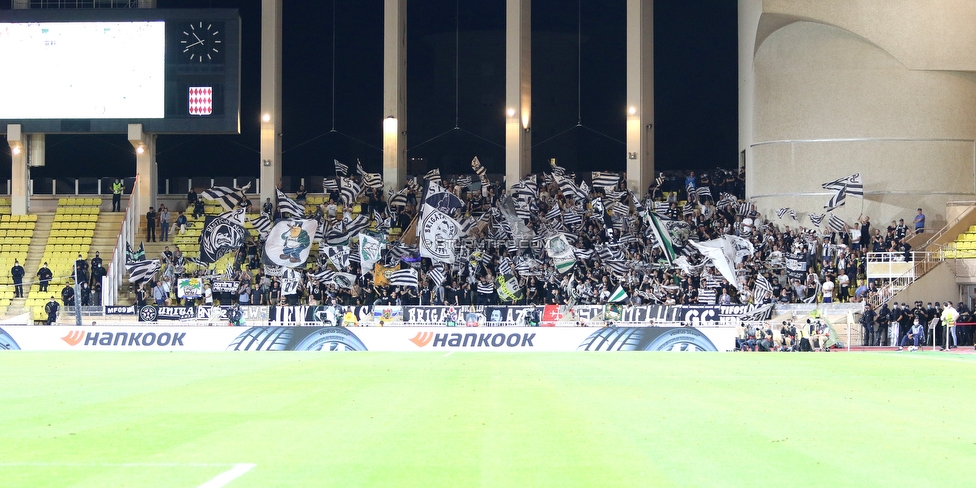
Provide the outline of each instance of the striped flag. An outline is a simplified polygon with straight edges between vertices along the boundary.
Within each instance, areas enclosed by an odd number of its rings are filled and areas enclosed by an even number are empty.
[[[863,187],[860,175],[861,174],[857,173],[856,174],[825,183],[821,184],[823,188],[829,190],[845,190],[846,193],[853,196],[863,197]]]
[[[620,176],[614,173],[602,172],[592,172],[592,184],[594,188],[613,188],[620,182]]]
[[[304,207],[293,200],[283,193],[280,189],[276,189],[277,205],[282,215],[286,215],[287,214],[299,218],[304,217]]]
[[[550,160],[551,168],[551,173],[556,176],[563,176],[567,173],[566,172],[565,168],[561,167],[556,164],[554,160]]]
[[[472,183],[472,179],[470,175],[464,175],[466,176],[461,176],[457,178],[455,182],[457,186],[465,187],[465,188],[471,185]]]
[[[602,262],[609,270],[612,274],[618,277],[622,277],[627,275],[631,269],[632,263],[627,261],[619,260],[613,261],[604,261]]]
[[[317,273],[311,273],[307,276],[313,280],[321,284],[330,284],[334,279],[336,275],[335,271],[328,270],[324,270]]]
[[[815,227],[819,228],[822,222],[826,216],[826,214],[809,214],[808,216]]]
[[[773,292],[772,286],[766,278],[762,274],[758,274],[755,282],[754,293],[755,303],[763,303],[772,298]]]
[[[696,189],[697,196],[701,199],[707,198],[710,199],[712,198],[712,193],[711,195],[710,187],[706,186],[703,186]]]
[[[661,219],[654,213],[648,214],[649,222],[648,230],[654,238],[656,246],[662,250],[665,258],[669,265],[673,263],[676,255],[668,229],[662,224]]]
[[[357,172],[360,176],[364,176],[367,174],[366,173],[362,165],[360,160],[357,157],[357,165],[356,163],[357,168]]]
[[[134,283],[148,279],[154,275],[160,268],[161,264],[159,259],[154,259],[152,260],[145,260],[130,262],[125,265],[127,273],[129,274],[129,282]]]
[[[441,176],[439,168],[435,168],[427,172],[424,177],[425,180],[434,182],[440,184],[441,182]]]
[[[719,208],[728,208],[734,205],[738,202],[737,198],[732,194],[724,192],[720,194],[720,198],[716,205]]]
[[[261,240],[266,240],[270,231],[272,227],[272,223],[269,217],[263,214],[255,219],[247,218],[251,224],[259,233]]]
[[[393,206],[400,207],[406,206],[407,202],[407,198],[406,195],[407,189],[404,189],[398,192],[393,192],[391,187],[388,206],[395,207]]]
[[[611,295],[608,300],[608,302],[613,303],[619,303],[628,299],[628,295],[623,288],[621,284],[616,289]]]
[[[838,233],[845,232],[847,226],[846,222],[835,215],[831,214],[828,223],[828,228]]]
[[[827,211],[831,211],[837,208],[845,205],[846,196],[847,192],[846,187],[841,187],[843,188],[838,189],[836,194],[832,196],[828,202],[823,208]]]
[[[568,226],[574,226],[582,224],[582,218],[578,212],[572,209],[568,209],[563,212],[563,223]]]
[[[490,282],[485,282],[479,281],[477,288],[477,292],[480,294],[489,295],[493,293],[495,289],[493,284]]]
[[[612,205],[611,210],[615,216],[623,216],[629,214],[629,207],[628,205],[618,201]]]
[[[716,303],[717,298],[717,294],[716,290],[712,289],[699,289],[698,294],[698,303],[711,305]]]
[[[514,270],[514,265],[510,257],[505,257],[500,260],[498,267],[498,271],[502,274],[508,275],[513,274]]]
[[[663,172],[659,174],[659,175],[655,180],[655,186],[659,188],[663,185],[666,180],[666,178]]]
[[[335,170],[336,174],[348,175],[349,168],[348,165],[341,163],[336,159],[334,159]]]
[[[352,236],[360,233],[365,230],[369,227],[369,218],[364,215],[360,214],[351,220],[345,223],[346,231],[347,235]]]
[[[323,178],[323,189],[327,192],[336,191],[340,190],[336,179],[334,178]]]
[[[686,203],[682,208],[682,212],[683,216],[693,215],[694,211],[694,204],[690,203]]]
[[[554,222],[561,217],[561,212],[559,206],[554,203],[547,213],[545,217],[548,222]]]
[[[232,188],[224,186],[215,186],[203,192],[199,195],[199,199],[206,200],[217,201],[225,211],[231,210],[242,204],[245,199],[244,194],[250,187],[250,182],[242,188]]]
[[[383,188],[383,179],[381,173],[365,173],[363,176],[363,182],[366,187],[373,188]]]
[[[388,277],[391,286],[403,286],[415,288],[418,288],[418,275],[416,270],[412,268],[407,268],[390,273]]]
[[[749,202],[743,202],[738,205],[737,214],[741,216],[748,216],[753,209],[753,204]]]
[[[341,178],[340,198],[344,205],[351,205],[359,195],[362,190],[361,186],[349,178]]]
[[[587,195],[583,193],[581,189],[569,178],[564,176],[557,176],[555,177],[561,191],[565,197],[572,197],[579,202],[586,200]]]
[[[445,274],[441,269],[435,268],[427,273],[428,280],[436,286],[439,286],[443,284],[446,278]]]
[[[782,207],[784,208],[779,208],[776,212],[777,218],[782,219],[783,217],[790,209],[786,207]]]

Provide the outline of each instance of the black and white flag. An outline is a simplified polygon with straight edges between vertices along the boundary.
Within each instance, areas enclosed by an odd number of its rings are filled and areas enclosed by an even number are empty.
[[[393,192],[391,187],[390,192],[388,206],[393,207],[403,207],[407,205],[407,189],[400,190],[399,192]]]
[[[472,168],[482,181],[483,183],[486,179],[486,170],[481,164],[478,158],[474,157],[471,163]]]
[[[272,227],[272,223],[269,217],[263,214],[256,218],[252,219],[248,219],[253,227],[259,232],[260,238],[262,240],[267,240],[270,231]]]
[[[427,172],[424,177],[425,180],[434,182],[440,184],[441,180],[441,176],[439,168],[435,168]]]
[[[200,260],[207,263],[213,263],[228,252],[233,251],[244,245],[245,238],[248,234],[242,223],[237,221],[209,215],[206,219],[200,239]]]
[[[301,218],[304,217],[304,207],[284,194],[280,189],[276,189],[277,203],[278,209],[282,216],[288,216]]]
[[[361,192],[362,190],[361,186],[352,180],[347,178],[341,178],[340,199],[344,205],[352,205]]]
[[[371,188],[383,188],[383,179],[381,173],[365,173],[363,176],[363,183],[366,187]]]
[[[130,262],[125,265],[127,271],[129,275],[129,282],[134,283],[151,278],[160,268],[161,264],[159,259],[152,260],[145,260]]]
[[[337,180],[334,178],[323,178],[323,188],[325,192],[339,191],[339,186]]]
[[[595,188],[613,188],[620,182],[620,176],[614,173],[600,172],[592,172],[592,186]]]
[[[822,184],[822,188],[829,190],[845,190],[846,193],[852,196],[863,197],[863,186],[860,175],[861,174],[857,173],[853,175]]]
[[[140,243],[139,250],[133,253],[130,243],[126,242],[126,263],[144,260],[145,258],[145,254],[144,243]]]
[[[206,200],[217,201],[225,211],[231,210],[242,204],[245,200],[244,193],[250,188],[251,184],[250,182],[242,188],[233,188],[222,186],[215,186],[203,192],[199,195],[199,199]]]
[[[819,228],[822,222],[826,216],[826,214],[809,214],[808,216],[815,227]]]
[[[389,278],[389,282],[391,286],[403,286],[415,288],[418,288],[418,275],[416,270],[411,268],[407,268],[390,273]]]
[[[430,282],[435,286],[439,286],[443,284],[446,278],[445,274],[440,268],[435,268],[427,273],[427,277]]]
[[[238,208],[233,210],[232,210],[221,213],[217,217],[232,221],[241,225],[244,225],[245,217],[245,208]]]
[[[828,223],[828,228],[835,232],[841,233],[846,231],[847,225],[845,221],[835,215],[831,214]]]
[[[349,168],[348,165],[341,163],[336,159],[334,161],[336,174],[348,175]]]
[[[587,195],[575,184],[573,180],[567,177],[556,175],[555,178],[560,190],[565,197],[572,197],[578,202],[582,202],[586,200]]]
[[[773,290],[771,285],[767,279],[762,274],[758,274],[755,282],[754,293],[755,303],[763,303],[773,298]]]
[[[823,208],[827,211],[831,211],[837,208],[845,205],[846,196],[847,192],[846,188],[839,188],[836,194],[832,196],[828,202]]]
[[[711,199],[712,195],[709,186],[702,186],[696,189],[697,196],[700,200]]]
[[[357,159],[357,172],[360,176],[364,176],[367,174],[364,169],[359,159]]]

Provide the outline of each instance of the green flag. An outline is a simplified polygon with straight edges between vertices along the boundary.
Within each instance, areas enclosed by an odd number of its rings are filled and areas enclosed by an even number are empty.
[[[628,295],[623,288],[622,285],[618,285],[617,289],[613,293],[608,300],[611,303],[616,303],[621,302],[627,299]]]

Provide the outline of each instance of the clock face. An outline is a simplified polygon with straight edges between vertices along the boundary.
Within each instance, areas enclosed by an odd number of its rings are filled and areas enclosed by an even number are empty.
[[[204,63],[223,62],[223,42],[224,36],[222,23],[203,21],[196,21],[182,25],[179,44],[181,58],[182,62],[202,64]]]

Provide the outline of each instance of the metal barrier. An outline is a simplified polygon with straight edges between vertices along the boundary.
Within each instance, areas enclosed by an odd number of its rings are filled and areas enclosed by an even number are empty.
[[[908,262],[904,261],[904,253],[868,253],[867,258],[868,280],[876,279],[887,280],[885,284],[878,287],[878,293],[874,296],[868,298],[868,302],[877,308],[885,303],[898,293],[905,289],[922,276],[943,262],[945,257],[941,251],[930,252],[924,251],[910,252],[912,261]],[[890,271],[892,264],[899,264],[907,268],[903,273],[895,275],[872,274],[870,270],[876,266],[887,267]],[[896,261],[899,256],[902,261]]]
[[[106,270],[107,274],[103,279],[102,292],[102,303],[108,305],[115,305],[117,302],[119,289],[122,284],[125,273],[126,251],[126,244],[132,242],[139,223],[139,215],[135,205],[127,205],[123,221],[111,259]],[[139,178],[137,174],[135,182],[132,187],[130,202],[140,202],[140,193]]]

